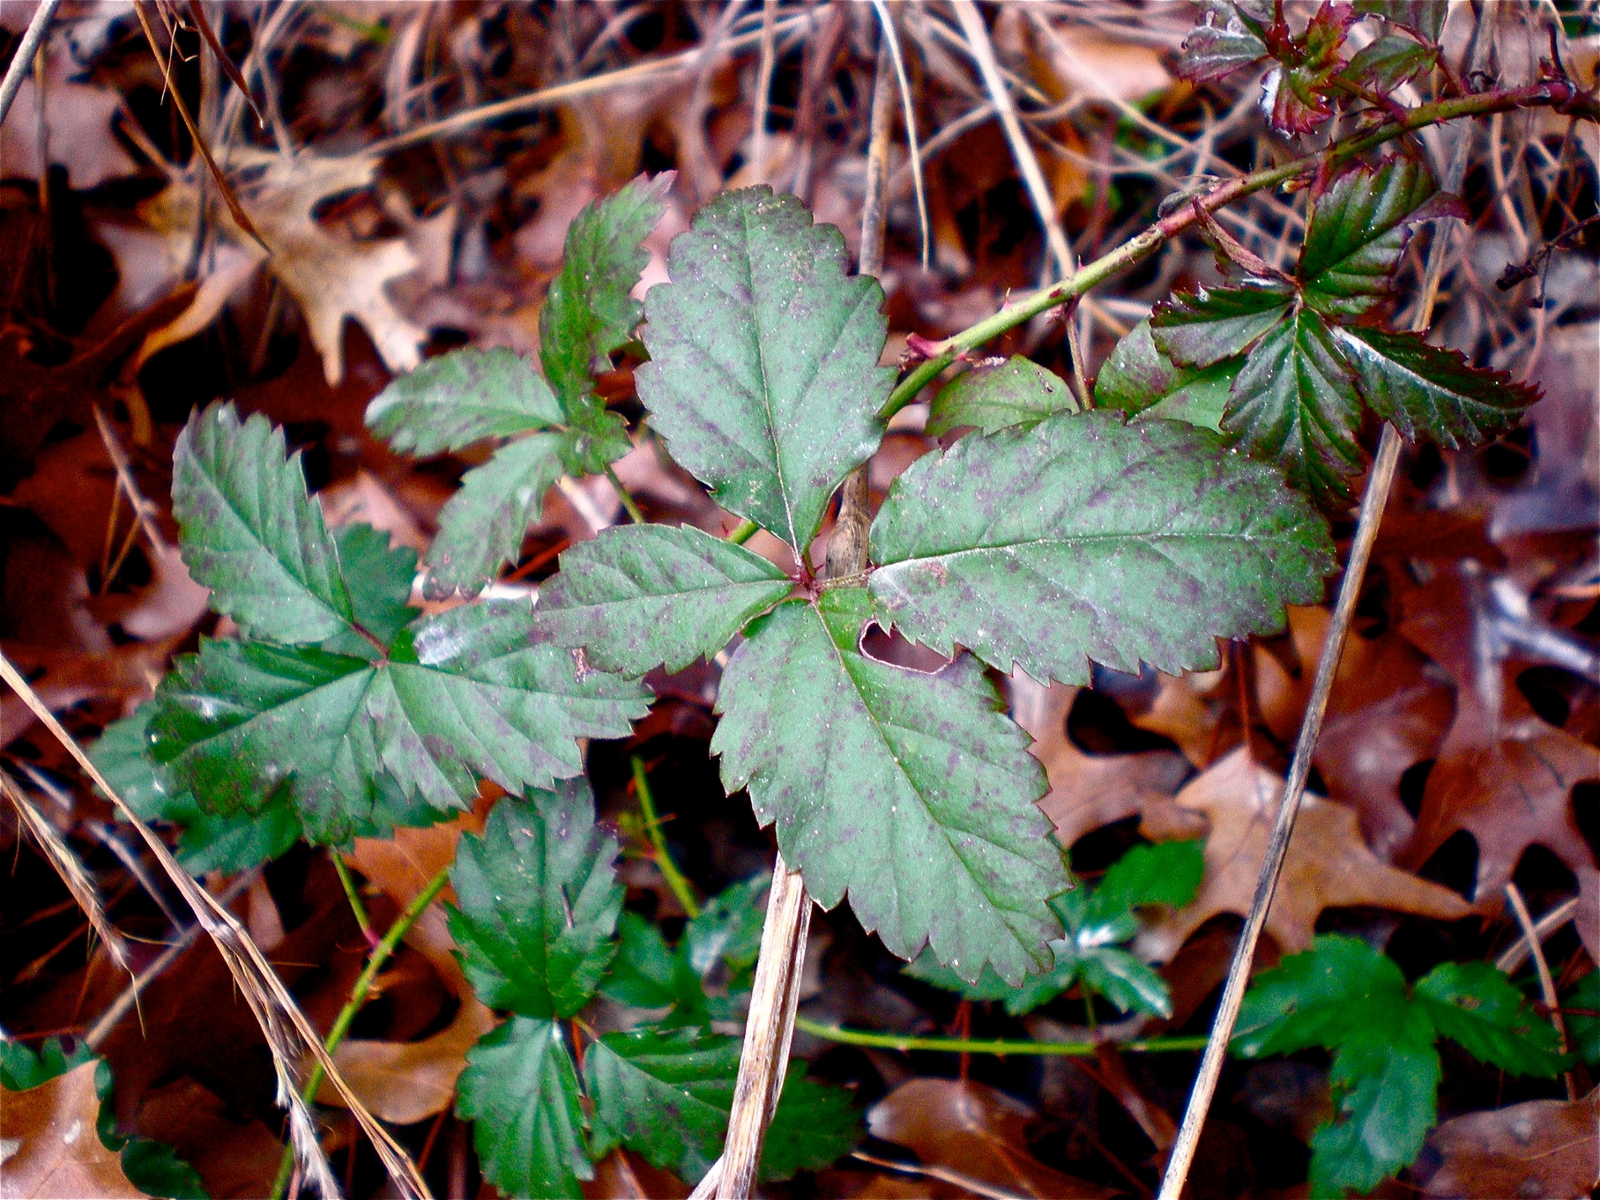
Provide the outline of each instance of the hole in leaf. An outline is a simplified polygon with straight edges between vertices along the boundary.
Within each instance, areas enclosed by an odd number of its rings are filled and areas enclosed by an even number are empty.
[[[1426,782],[1435,764],[1436,759],[1426,759],[1414,764],[1403,772],[1398,783],[1399,799],[1413,818],[1419,817],[1424,795]]]
[[[1578,889],[1577,878],[1565,863],[1545,846],[1536,844],[1528,847],[1520,857],[1512,877],[1513,881],[1524,894],[1531,910],[1538,913],[1576,893]]]
[[[906,638],[896,630],[887,632],[875,623],[868,625],[861,638],[859,648],[866,657],[890,665],[927,674],[935,674],[950,664],[950,659],[930,648]]]
[[[1428,859],[1418,871],[1418,875],[1456,891],[1471,903],[1474,899],[1477,888],[1479,852],[1475,836],[1464,830],[1457,830]]]
[[[1570,797],[1574,820],[1587,845],[1595,862],[1600,865],[1600,780],[1585,780],[1574,785]]]

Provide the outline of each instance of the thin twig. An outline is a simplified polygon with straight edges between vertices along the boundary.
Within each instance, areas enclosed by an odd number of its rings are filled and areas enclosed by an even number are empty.
[[[1553,977],[1547,962],[1536,927],[1520,890],[1512,880],[1505,883],[1505,893],[1530,948],[1544,1001],[1557,1036],[1561,1055],[1567,1055],[1570,1045]],[[1575,1075],[1569,1070],[1563,1074],[1569,1101],[1576,1101],[1579,1097]]]
[[[905,1052],[925,1051],[1035,1057],[1095,1057],[1104,1040],[1062,1042],[1015,1039],[980,1039],[953,1037],[908,1035],[848,1028],[797,1017],[796,1028],[810,1035],[837,1043]],[[1192,1052],[1204,1049],[1208,1039],[1202,1035],[1164,1038],[1138,1039],[1113,1043],[1118,1051],[1138,1053]]]
[[[343,1041],[356,1016],[368,1001],[375,979],[405,936],[412,928],[449,881],[449,866],[438,872],[404,910],[373,949],[365,968],[353,986],[349,998],[338,1015],[323,1044],[326,1054],[331,1056]],[[295,1167],[294,1156],[286,1146],[270,1196],[279,1197],[283,1195]],[[312,1067],[300,1097],[307,1106],[315,1100],[325,1075],[321,1061]]]
[[[1544,913],[1534,924],[1533,933],[1540,943],[1573,918],[1578,909],[1578,898],[1574,896]],[[1508,975],[1514,974],[1530,956],[1531,937],[1520,937],[1497,958],[1494,964],[1498,970]]]
[[[61,0],[43,0],[35,11],[14,53],[4,79],[0,83],[0,124],[2,124],[24,80],[33,67],[35,54],[43,44],[48,28]],[[48,163],[41,163],[41,174],[48,174]],[[42,113],[42,103],[38,108]]]
[[[332,863],[357,925],[369,947],[377,947],[379,940],[371,924],[365,904],[361,899],[355,882],[344,862],[341,854],[335,852],[328,855]]]
[[[931,236],[914,107],[897,31],[891,14],[884,0],[872,0],[880,25],[883,38],[891,57],[900,94],[908,148],[908,169],[912,179],[919,220],[921,263],[924,270],[929,268]]]
[[[647,523],[646,519],[635,500],[617,475],[612,465],[608,463],[603,470],[620,502],[634,524],[643,524]]]

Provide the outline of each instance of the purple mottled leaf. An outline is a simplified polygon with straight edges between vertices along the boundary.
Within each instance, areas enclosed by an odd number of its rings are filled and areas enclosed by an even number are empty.
[[[967,436],[943,456],[922,458],[897,479],[872,529],[871,595],[880,621],[944,652],[960,644],[1002,672],[1020,667],[1036,678],[1087,683],[1090,660],[1137,674],[1143,661],[1171,673],[1216,666],[1218,638],[1236,638],[1281,627],[1284,604],[1316,602],[1333,561],[1326,528],[1304,499],[1288,491],[1273,468],[1227,452],[1220,438],[1192,426],[1163,420],[1124,424],[1120,414],[1098,413],[1050,418],[1031,431]]]
[[[1195,83],[1218,79],[1267,57],[1269,53],[1260,23],[1242,13],[1235,5],[1224,0],[1202,0],[1200,22],[1185,39],[1178,65],[1179,74]]]
[[[1096,377],[1094,393],[1097,407],[1119,409],[1144,419],[1182,420],[1218,433],[1233,379],[1241,363],[1237,358],[1224,360],[1204,368],[1179,367],[1155,346],[1148,321],[1142,321],[1118,342]]]
[[[828,589],[816,603],[784,603],[752,627],[723,674],[718,703],[722,718],[712,742],[728,791],[747,788],[761,824],[775,823],[779,847],[821,905],[832,908],[848,895],[855,915],[891,952],[910,960],[929,944],[935,956],[970,981],[988,964],[1012,983],[1050,963],[1047,942],[1061,931],[1047,900],[1069,886],[1060,852],[1035,801],[1045,792],[1043,771],[1027,751],[1027,736],[1003,715],[998,696],[974,659],[962,656],[937,674],[924,674],[869,658],[857,647],[871,604],[860,587]]]
[[[1423,71],[1430,69],[1438,59],[1437,47],[1421,45],[1413,39],[1386,33],[1357,52],[1347,65],[1346,74],[1385,95]]]
[[[872,278],[848,275],[844,239],[835,227],[815,224],[798,199],[760,187],[722,194],[699,211],[690,230],[673,241],[668,264],[671,281],[649,291],[643,337],[652,359],[636,371],[638,392],[677,462],[708,484],[721,505],[762,525],[804,553],[839,482],[875,450],[884,429],[876,414],[889,393],[894,371],[877,365],[886,337],[882,290]]]
[[[1021,355],[974,367],[940,390],[932,402],[927,427],[929,435],[939,436],[961,427],[977,427],[985,433],[1013,425],[1031,425],[1058,411],[1077,412],[1078,404],[1065,380]]]
[[[1174,363],[1189,367],[1206,367],[1242,353],[1282,320],[1293,298],[1288,292],[1275,288],[1226,288],[1209,290],[1202,287],[1193,293],[1176,293],[1168,300],[1158,305],[1149,322],[1154,346]]]
[[[1428,42],[1437,45],[1448,11],[1448,4],[1439,0],[1355,0],[1355,7],[1358,13],[1381,16],[1394,23],[1412,30]]]
[[[664,663],[668,671],[679,671],[699,657],[712,658],[753,617],[782,600],[792,588],[784,572],[751,551],[688,526],[632,525],[606,530],[597,539],[574,546],[562,555],[560,573],[543,589],[535,615],[537,634],[568,648],[584,648],[590,666],[637,677]]]
[[[366,426],[396,449],[425,457],[458,450],[483,439],[505,437],[560,425],[564,414],[547,384],[526,358],[505,348],[486,349],[462,348],[432,359],[392,381],[366,408]]]

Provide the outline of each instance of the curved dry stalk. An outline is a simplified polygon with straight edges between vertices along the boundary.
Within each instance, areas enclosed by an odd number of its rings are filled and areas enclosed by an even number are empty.
[[[262,1030],[271,1053],[278,1086],[276,1102],[287,1110],[291,1141],[308,1180],[325,1196],[338,1196],[341,1191],[319,1143],[312,1114],[298,1094],[293,1063],[306,1051],[319,1063],[365,1133],[403,1195],[418,1200],[428,1195],[426,1185],[403,1149],[388,1134],[343,1081],[316,1032],[262,952],[237,919],[183,869],[167,846],[119,795],[5,655],[0,652],[0,675],[138,832],[216,946]]]
[[[1494,962],[1495,967],[1503,973],[1509,975],[1518,971],[1531,955],[1531,947],[1535,939],[1540,944],[1575,916],[1578,906],[1578,898],[1574,896],[1544,913],[1532,926],[1531,935],[1527,932],[1503,952]]]
[[[929,267],[931,235],[913,101],[898,36],[893,19],[884,0],[872,0],[893,65],[900,94],[908,147],[908,168],[912,181],[918,211],[922,266],[925,270]]]
[[[132,969],[124,940],[106,916],[95,885],[60,834],[35,808],[9,774],[0,770],[0,790],[11,803],[21,822],[33,836],[81,909],[95,934],[102,940],[116,965],[132,975]]]
[[[1557,1035],[1560,1052],[1565,1056],[1569,1051],[1570,1044],[1553,977],[1545,957],[1538,932],[1521,892],[1514,882],[1508,880],[1504,889],[1517,921],[1522,930],[1534,962],[1543,1000],[1548,1009],[1551,1023]],[[1569,1101],[1577,1101],[1579,1094],[1574,1074],[1569,1070],[1563,1073]]]
[[[0,83],[0,124],[4,120],[23,82],[31,70],[36,52],[42,44],[53,16],[62,0],[43,0],[35,11],[14,53],[4,78]]]

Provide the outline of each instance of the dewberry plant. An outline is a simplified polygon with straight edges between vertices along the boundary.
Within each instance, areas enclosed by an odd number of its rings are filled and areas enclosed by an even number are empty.
[[[106,771],[142,812],[180,824],[191,869],[256,863],[302,837],[331,846],[468,809],[485,779],[505,790],[482,836],[461,839],[451,927],[474,990],[507,1018],[472,1050],[457,1094],[488,1179],[509,1194],[574,1195],[597,1157],[621,1144],[690,1179],[710,1170],[733,1108],[740,1047],[709,1023],[739,1015],[761,935],[755,883],[716,900],[673,945],[622,906],[614,839],[597,825],[580,743],[624,736],[649,705],[644,676],[726,653],[712,746],[728,793],[744,791],[814,901],[843,904],[921,977],[1023,1010],[1077,982],[1125,1010],[1164,1011],[1161,981],[1122,949],[1142,905],[1184,902],[1200,869],[1194,846],[1155,847],[1118,865],[1095,892],[1076,890],[1038,801],[1046,782],[995,676],[1087,683],[1091,664],[1174,673],[1217,666],[1219,641],[1275,631],[1287,604],[1319,602],[1336,561],[1325,514],[1345,503],[1366,461],[1359,435],[1370,413],[1406,437],[1472,445],[1514,423],[1533,393],[1391,323],[1406,239],[1422,224],[1461,216],[1405,135],[1439,121],[1536,105],[1592,117],[1595,103],[1550,63],[1541,83],[1401,106],[1395,89],[1440,60],[1438,5],[1377,1],[1322,8],[1300,29],[1270,0],[1209,0],[1183,63],[1197,81],[1265,66],[1264,111],[1281,133],[1307,135],[1341,114],[1351,132],[1306,156],[1182,197],[1145,234],[894,369],[880,365],[887,333],[878,281],[849,271],[844,240],[792,198],[758,187],[715,197],[671,245],[667,282],[632,298],[667,181],[637,182],[579,215],[540,320],[540,366],[507,351],[455,350],[396,381],[369,406],[368,425],[397,449],[423,456],[494,444],[445,508],[419,582],[426,597],[460,602],[425,616],[410,604],[417,560],[359,524],[330,531],[279,431],[224,404],[195,415],[176,446],[173,498],[186,563],[239,633],[205,641],[99,749]],[[473,599],[517,550],[558,478],[603,473],[640,438],[598,400],[592,378],[626,344],[645,360],[634,373],[650,436],[741,523],[729,533],[632,521],[570,548],[536,599]],[[1093,287],[1192,229],[1215,247],[1229,284],[1172,296],[1115,347],[1083,412],[1066,382],[1026,360],[972,363],[984,343]],[[931,402],[930,429],[960,438],[895,479],[858,552],[826,556],[818,543],[837,493],[880,446],[889,418],[955,366]],[[1363,958],[1364,995],[1406,1024],[1423,1075],[1436,1033],[1516,1069],[1553,1069],[1547,1046],[1511,1051],[1448,1009],[1458,994],[1510,1004],[1482,978],[1404,980]],[[792,1073],[781,1090],[761,1164],[769,1178],[828,1163],[859,1136],[847,1097]],[[1253,191],[1286,184],[1311,190],[1296,268],[1279,271],[1230,237],[1210,214]],[[1321,1043],[1355,1064],[1355,1028],[1309,1032],[1284,997],[1307,967],[1263,980],[1240,1044],[1250,1054]],[[1346,1145],[1362,1136],[1347,1120],[1317,1148],[1319,1182],[1363,1187],[1405,1157]],[[872,657],[862,639],[872,625],[939,650],[947,665],[927,674]],[[631,1030],[598,1034],[583,1017],[598,994],[665,1014]],[[760,528],[782,549],[765,556],[743,544]],[[1370,18],[1375,37],[1351,54],[1350,29]],[[1326,941],[1316,961],[1357,952]],[[737,986],[706,987],[712,964]]]

